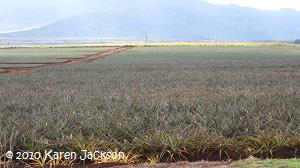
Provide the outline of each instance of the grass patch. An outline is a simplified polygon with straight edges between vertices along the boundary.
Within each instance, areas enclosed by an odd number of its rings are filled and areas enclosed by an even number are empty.
[[[261,160],[259,159],[251,158],[244,161],[240,161],[239,165],[240,167],[241,168],[263,168],[267,167],[278,168],[296,168],[300,167],[300,160],[298,159],[288,159],[284,160],[272,159]]]

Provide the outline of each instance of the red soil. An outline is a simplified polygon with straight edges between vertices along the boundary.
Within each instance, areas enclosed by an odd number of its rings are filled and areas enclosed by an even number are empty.
[[[67,60],[53,63],[41,63],[40,65],[28,67],[14,67],[0,68],[0,75],[3,74],[13,75],[16,74],[29,72],[35,69],[36,69],[53,65],[68,64],[75,64],[88,63],[94,61],[98,59],[103,58],[117,54],[125,51],[131,48],[132,47],[118,47],[120,48],[116,48],[109,50],[100,52],[95,54],[87,55],[83,57],[79,58],[67,58],[65,59]]]
[[[56,167],[57,168],[65,168],[69,167],[76,168],[170,168],[168,167],[177,168],[237,168],[239,167],[235,164],[230,162],[214,162],[201,161],[197,162],[186,162],[168,163],[154,164],[150,164],[144,163],[146,164],[129,165],[111,164],[100,164],[80,165],[60,166],[53,166],[47,165],[49,166],[43,166],[46,168]],[[21,168],[25,166],[21,164],[12,164],[6,167],[9,168]],[[37,166],[31,166],[29,167],[35,168],[39,167]]]

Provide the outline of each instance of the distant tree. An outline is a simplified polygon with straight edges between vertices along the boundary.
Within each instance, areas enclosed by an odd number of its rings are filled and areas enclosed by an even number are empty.
[[[296,39],[294,42],[294,44],[300,44],[300,39]]]

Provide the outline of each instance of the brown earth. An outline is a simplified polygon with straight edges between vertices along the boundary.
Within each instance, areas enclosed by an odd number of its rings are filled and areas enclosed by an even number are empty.
[[[65,168],[69,167],[76,168],[121,168],[237,168],[239,167],[235,164],[230,162],[215,162],[201,161],[199,162],[183,162],[171,163],[151,164],[146,163],[142,164],[131,165],[127,165],[107,164],[93,164],[84,166],[82,165],[59,166],[43,166],[47,168],[53,167],[58,168]],[[31,168],[36,166],[30,166],[14,164],[15,165],[10,165],[6,167],[9,168],[14,168],[31,167]],[[1,168],[1,164],[0,166]]]
[[[167,164],[169,163],[157,164],[152,164],[154,165],[146,164],[134,165],[120,166],[116,166],[113,168],[238,168],[238,166],[233,163],[229,162],[212,162],[203,161],[199,162],[181,162],[173,163]]]
[[[59,65],[68,64],[66,65],[75,64],[88,63],[94,61],[98,59],[103,58],[117,54],[121,52],[123,52],[129,49],[131,49],[131,47],[117,47],[119,48],[114,48],[110,50],[100,52],[95,54],[87,55],[83,57],[77,58],[60,58],[62,59],[66,59],[66,60],[58,62],[50,63],[37,63],[40,64],[36,66],[24,67],[14,67],[0,68],[0,75],[6,74],[11,75],[22,73],[24,73],[32,71],[32,70],[53,65]],[[34,63],[13,63],[16,64],[36,64]],[[4,63],[7,64],[14,64],[12,63]]]

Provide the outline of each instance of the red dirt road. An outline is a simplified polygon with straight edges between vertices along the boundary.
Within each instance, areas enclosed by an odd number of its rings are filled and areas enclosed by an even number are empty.
[[[200,161],[198,162],[186,162],[168,163],[154,164],[150,164],[144,163],[146,164],[128,165],[121,165],[119,166],[115,164],[99,164],[83,165],[79,165],[61,166],[52,166],[48,165],[43,167],[48,168],[54,167],[61,168],[66,168],[70,167],[75,168],[237,168],[239,167],[237,164],[229,162],[214,162]],[[20,168],[24,167],[24,165],[18,164],[12,164],[6,167],[9,168]],[[30,167],[35,168],[35,166],[32,166]]]
[[[100,52],[95,54],[87,55],[83,57],[79,58],[69,58],[71,59],[66,58],[66,60],[58,62],[52,63],[41,63],[40,65],[28,67],[14,67],[0,68],[0,75],[4,75],[4,74],[8,75],[12,75],[16,74],[29,72],[35,69],[46,67],[53,65],[64,65],[77,64],[88,63],[94,61],[98,59],[103,58],[114,55],[119,53],[124,52],[132,48],[133,47],[117,47],[119,48],[114,48],[110,50]]]
[[[155,164],[154,165],[148,164],[132,165],[122,166],[116,166],[112,168],[236,168],[240,167],[236,165],[236,164],[228,162],[213,162],[201,161],[199,162],[181,162],[173,163],[167,164],[169,163]]]

